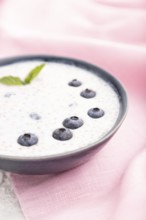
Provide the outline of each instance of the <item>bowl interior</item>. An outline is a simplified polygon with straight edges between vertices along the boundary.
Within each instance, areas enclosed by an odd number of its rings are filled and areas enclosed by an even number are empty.
[[[79,153],[77,152],[85,151],[88,149],[93,148],[98,145],[99,145],[109,139],[117,130],[122,123],[126,115],[127,109],[127,94],[122,84],[113,76],[104,70],[96,66],[89,63],[83,61],[70,58],[62,57],[51,56],[39,55],[35,56],[30,56],[16,57],[0,60],[0,66],[8,65],[20,62],[31,61],[36,60],[48,62],[52,62],[61,63],[69,65],[73,65],[79,68],[81,68],[87,70],[92,73],[102,78],[109,83],[110,83],[112,87],[117,94],[119,98],[120,106],[119,116],[118,117],[115,124],[105,136],[99,140],[91,144],[84,147],[84,148],[65,153],[47,156],[33,157],[32,158],[28,157],[17,157],[19,156],[12,157],[8,156],[8,157],[0,155],[0,158],[3,158],[17,160],[24,160],[51,159],[65,157],[68,155],[73,155]]]

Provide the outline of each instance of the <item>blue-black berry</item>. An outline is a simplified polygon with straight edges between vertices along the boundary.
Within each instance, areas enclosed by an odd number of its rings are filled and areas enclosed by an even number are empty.
[[[96,96],[96,92],[92,90],[87,88],[88,89],[83,90],[80,94],[81,96],[88,99],[92,98]]]
[[[41,119],[41,116],[34,112],[32,112],[32,114],[31,112],[29,116],[34,120],[38,120]]]
[[[65,141],[71,139],[73,135],[71,131],[69,129],[63,128],[58,128],[60,129],[56,129],[53,133],[52,135],[54,139],[55,138],[56,140]]]
[[[104,112],[102,109],[95,107],[97,108],[92,108],[88,110],[88,115],[92,118],[97,119],[95,118],[99,118],[103,116],[104,116],[105,113]]]
[[[13,93],[7,93],[3,96],[7,98],[8,98],[12,96],[15,96],[17,94]]]
[[[30,133],[26,133],[20,136],[19,137],[17,141],[20,145],[24,146],[29,147],[33,145],[36,145],[38,142],[38,137],[34,134]]]
[[[76,79],[74,79],[67,84],[73,87],[77,87],[81,86],[82,83],[78,80]]]
[[[69,118],[66,118],[63,122],[64,127],[71,129],[76,129],[82,126],[84,122],[83,121],[82,119],[76,116],[73,116]]]

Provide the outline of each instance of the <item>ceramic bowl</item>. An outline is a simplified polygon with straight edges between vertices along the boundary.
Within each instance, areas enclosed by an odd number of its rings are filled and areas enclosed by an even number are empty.
[[[31,56],[25,56],[8,58],[0,60],[0,67],[2,66],[20,62],[24,61],[39,60],[48,62],[53,61],[53,62],[62,63],[70,65],[74,65],[77,67],[85,69],[94,74],[101,77],[112,84],[115,91],[118,94],[120,102],[120,112],[117,120],[115,124],[108,133],[104,137],[93,144],[83,147],[85,148],[75,150],[71,152],[60,154],[53,156],[41,156],[36,158],[30,157],[32,158],[26,158],[15,156],[4,156],[0,155],[0,169],[16,173],[25,174],[41,174],[56,173],[65,171],[76,167],[86,162],[96,154],[103,147],[108,147],[108,142],[113,136],[121,125],[126,115],[127,109],[127,94],[121,83],[113,76],[109,73],[99,67],[83,61],[70,58],[61,57],[44,55],[35,55]]]

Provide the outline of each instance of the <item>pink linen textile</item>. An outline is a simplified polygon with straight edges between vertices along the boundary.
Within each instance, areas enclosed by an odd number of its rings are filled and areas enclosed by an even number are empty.
[[[58,1],[54,0],[27,0],[23,1],[17,0],[0,0],[0,57],[23,54],[54,54],[78,58],[91,62],[100,66],[109,71],[122,81],[127,90],[129,99],[129,109],[127,117],[121,128],[113,138],[94,158],[84,165],[70,171],[55,175],[33,176],[12,175],[15,190],[21,205],[21,207],[27,220],[72,220],[76,219],[85,220],[145,220],[146,218],[146,107],[146,0],[140,0],[62,0]]]

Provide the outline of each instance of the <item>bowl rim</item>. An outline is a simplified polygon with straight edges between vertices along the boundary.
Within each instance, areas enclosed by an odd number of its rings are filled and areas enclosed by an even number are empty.
[[[113,88],[119,96],[120,108],[120,112],[118,118],[112,128],[102,138],[81,148],[78,148],[74,150],[67,152],[52,155],[38,156],[24,156],[19,156],[1,155],[0,153],[0,160],[15,161],[33,161],[56,160],[74,156],[92,149],[96,148],[105,142],[113,136],[115,132],[116,132],[123,122],[126,116],[128,108],[128,99],[126,90],[122,83],[114,76],[110,73],[98,66],[88,62],[78,59],[70,57],[58,56],[50,55],[46,55],[40,54],[42,55],[30,55],[16,56],[0,59],[0,67],[2,66],[9,65],[15,63],[23,62],[33,60],[41,60],[45,62],[57,62],[72,65],[74,65],[78,67],[90,70],[93,74],[100,76],[106,81],[110,82]]]

